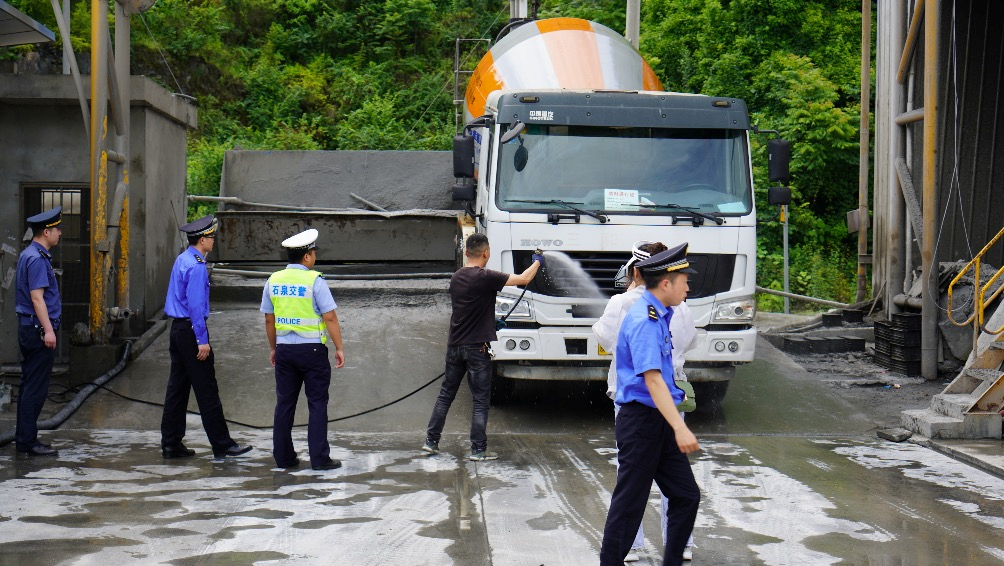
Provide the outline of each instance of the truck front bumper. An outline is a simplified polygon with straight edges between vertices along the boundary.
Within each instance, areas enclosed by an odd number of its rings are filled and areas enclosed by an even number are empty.
[[[749,362],[754,359],[757,331],[754,326],[748,329],[740,330],[722,331],[718,330],[708,331],[702,328],[697,328],[697,334],[686,355],[688,362]]]
[[[544,327],[533,329],[506,328],[498,332],[498,340],[492,343],[496,370],[499,375],[515,379],[570,380],[605,380],[612,355],[601,350],[588,326],[578,327]],[[752,361],[755,353],[756,329],[729,331],[709,331],[699,328],[687,356],[685,370],[693,381],[718,381],[730,379],[734,372],[732,364]]]

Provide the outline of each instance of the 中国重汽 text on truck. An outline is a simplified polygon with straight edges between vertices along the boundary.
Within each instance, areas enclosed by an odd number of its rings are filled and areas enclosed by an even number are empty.
[[[544,270],[525,290],[505,288],[496,301],[496,317],[509,316],[493,347],[498,382],[503,385],[521,379],[556,380],[605,380],[611,357],[597,343],[590,330],[609,297],[624,290],[615,286],[615,274],[630,256],[631,245],[640,240],[660,241],[669,246],[689,241],[689,261],[698,274],[690,276],[689,302],[698,334],[686,356],[687,377],[697,385],[699,399],[721,400],[738,363],[753,361],[755,345],[756,220],[749,141],[750,121],[745,103],[740,99],[664,92],[651,70],[626,40],[600,24],[570,19],[529,21],[495,44],[473,73],[464,101],[467,125],[454,142],[454,175],[469,180],[453,187],[454,199],[467,203],[458,238],[458,251],[467,232],[486,233],[492,253],[488,268],[518,273],[529,266],[534,249],[564,253],[572,262],[547,260]],[[787,169],[787,152],[772,154],[771,171]]]

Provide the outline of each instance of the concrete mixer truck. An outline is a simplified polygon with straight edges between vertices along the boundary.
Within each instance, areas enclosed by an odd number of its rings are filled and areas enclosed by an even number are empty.
[[[530,264],[534,249],[562,252],[596,285],[566,284],[575,274],[555,272],[564,268],[547,259],[545,272],[523,290],[507,287],[497,296],[496,318],[509,315],[494,344],[496,394],[506,395],[518,380],[604,380],[612,356],[596,343],[590,330],[611,295],[621,292],[614,279],[637,240],[659,240],[670,246],[689,241],[689,260],[698,273],[691,276],[688,300],[699,335],[686,356],[686,370],[702,402],[721,401],[738,364],[753,360],[756,340],[755,327],[756,220],[749,141],[750,121],[745,103],[740,99],[665,92],[653,71],[625,37],[599,24],[571,17],[523,22],[494,44],[474,70],[464,97],[465,128],[454,140],[454,175],[463,181],[453,187],[453,200],[465,203],[458,236],[458,261],[466,235],[475,231],[488,235],[492,254],[488,268],[519,274]],[[770,170],[787,171],[786,157],[780,151]]]

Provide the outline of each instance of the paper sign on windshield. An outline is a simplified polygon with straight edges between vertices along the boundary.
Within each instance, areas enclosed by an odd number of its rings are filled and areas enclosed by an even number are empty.
[[[611,189],[605,189],[604,194],[604,210],[637,210],[639,203],[639,194],[638,190]]]

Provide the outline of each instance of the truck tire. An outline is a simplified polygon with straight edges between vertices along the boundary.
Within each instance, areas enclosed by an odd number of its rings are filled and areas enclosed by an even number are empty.
[[[697,400],[698,411],[702,411],[702,408],[712,409],[720,407],[726,395],[730,381],[708,381],[704,382],[692,382]]]
[[[500,376],[497,373],[493,375],[491,389],[491,405],[503,405],[511,401],[515,395],[516,385],[516,380]]]

